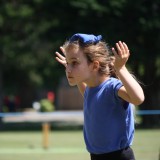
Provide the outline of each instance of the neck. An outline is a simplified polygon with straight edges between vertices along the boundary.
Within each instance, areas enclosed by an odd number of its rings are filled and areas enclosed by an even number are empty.
[[[91,78],[90,82],[87,83],[87,86],[90,87],[94,87],[98,86],[105,81],[111,77],[104,75],[99,75],[101,76],[92,77],[92,80]]]

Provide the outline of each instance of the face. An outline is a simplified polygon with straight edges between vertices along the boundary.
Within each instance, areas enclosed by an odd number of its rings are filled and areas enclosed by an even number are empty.
[[[67,60],[66,74],[69,84],[72,86],[76,85],[82,82],[88,83],[87,82],[89,81],[91,73],[91,68],[89,64],[88,65],[87,60],[82,51],[78,50],[73,50],[75,51],[71,51],[67,53],[66,54],[66,62]]]

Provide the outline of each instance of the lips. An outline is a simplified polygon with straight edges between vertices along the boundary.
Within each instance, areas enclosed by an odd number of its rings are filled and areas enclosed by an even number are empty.
[[[71,79],[74,77],[69,76],[66,78]]]

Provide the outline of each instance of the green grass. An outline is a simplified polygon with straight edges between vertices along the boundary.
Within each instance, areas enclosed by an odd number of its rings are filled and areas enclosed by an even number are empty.
[[[0,132],[0,160],[65,160],[89,160],[89,155],[85,148],[82,132],[81,130],[77,131],[51,131],[49,135],[49,148],[44,150],[43,145],[43,137],[42,132]],[[132,147],[134,151],[136,156],[136,160],[158,160],[158,156],[160,148],[160,130],[136,130],[136,132],[133,146]]]
[[[159,156],[160,152],[160,130],[136,130],[135,137],[133,145],[133,147],[132,147],[134,150],[137,160],[160,160],[159,158],[160,158]]]

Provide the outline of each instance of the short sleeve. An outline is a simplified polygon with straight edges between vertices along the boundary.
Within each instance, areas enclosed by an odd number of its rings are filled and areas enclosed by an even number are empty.
[[[117,80],[114,81],[114,86],[113,84],[114,90],[114,94],[117,99],[121,98],[118,96],[118,91],[123,85],[121,81],[117,79]]]

